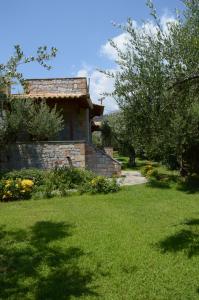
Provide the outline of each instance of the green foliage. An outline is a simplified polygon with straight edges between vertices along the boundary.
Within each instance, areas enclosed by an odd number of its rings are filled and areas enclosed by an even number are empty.
[[[57,136],[58,133],[63,129],[63,125],[64,123],[63,117],[59,111],[58,111],[56,105],[52,108],[49,107],[46,103],[42,101],[40,104],[38,104],[32,103],[28,114],[27,127],[27,132],[32,136],[34,140],[46,140]]]
[[[67,187],[71,189],[76,188],[81,185],[90,180],[95,176],[92,172],[89,171],[76,168],[60,167],[62,168],[55,168],[51,173],[51,179],[57,187],[62,183],[62,184],[67,185]]]
[[[8,97],[4,101],[3,110],[4,114],[2,119],[3,133],[1,134],[1,138],[0,142],[3,144],[4,140],[7,143],[11,142],[15,140],[16,140],[17,134],[21,131],[23,134],[24,130],[24,126],[28,126],[26,124],[26,117],[28,113],[30,105],[30,102],[27,102],[23,100],[10,101]]]
[[[173,189],[152,188],[145,185],[124,187],[120,192],[113,194],[88,195],[74,196],[67,199],[59,197],[49,200],[41,200],[17,203],[0,203],[0,300],[36,300],[70,300],[98,300],[102,299],[111,300],[164,300],[198,300],[198,262],[199,228],[198,207],[198,194],[191,194]]]
[[[112,178],[108,178],[101,176],[96,176],[98,177],[94,177],[91,181],[85,182],[85,184],[81,186],[80,187],[79,189],[80,193],[89,193],[94,194],[101,193],[105,194],[112,193],[119,191],[120,188],[118,183],[117,183],[116,179]]]
[[[15,45],[14,48],[14,53],[10,58],[5,64],[0,63],[0,91],[7,90],[9,90],[11,84],[15,84],[17,83],[21,84],[24,88],[26,88],[24,80],[23,75],[18,69],[20,65],[35,62],[39,63],[42,66],[48,70],[52,69],[51,68],[51,67],[48,63],[51,59],[56,57],[57,51],[58,50],[54,47],[51,48],[49,52],[47,46],[42,46],[38,47],[37,51],[35,56],[26,56],[23,51],[20,45]]]
[[[54,183],[51,179],[51,173],[46,173],[44,177],[43,183],[42,185],[38,185],[34,187],[32,198],[35,199],[48,198],[52,198],[53,196],[53,192],[58,190]],[[61,183],[60,184],[61,186]]]
[[[103,148],[102,141],[102,139],[101,132],[97,131],[94,131],[92,134],[92,143],[99,148]]]
[[[63,117],[60,111],[58,111],[56,106],[50,108],[44,101],[37,103],[29,99],[25,100],[19,99],[13,99],[10,101],[8,100],[6,104],[4,103],[5,108],[3,121],[4,127],[4,134],[2,134],[0,142],[7,141],[7,143],[14,141],[18,138],[24,140],[47,140],[56,137],[59,132],[63,129]]]
[[[53,47],[49,51],[47,47],[43,46],[38,48],[35,56],[26,56],[19,45],[15,45],[14,48],[15,52],[5,64],[1,63],[0,66],[0,147],[2,147],[6,144],[15,140],[17,135],[20,130],[24,131],[24,125],[27,132],[37,139],[46,139],[56,135],[62,128],[62,120],[55,107],[51,110],[44,104],[37,105],[33,103],[20,99],[16,99],[13,101],[9,94],[13,85],[17,84],[22,86],[26,90],[27,87],[24,80],[23,75],[19,70],[19,65],[36,62],[48,70],[52,69],[48,62],[53,58],[56,57],[57,49]],[[48,119],[53,124],[50,127],[48,122],[44,126],[44,120]]]
[[[115,192],[119,190],[119,186],[115,179],[106,178],[102,176],[97,176],[93,173],[89,171],[76,168],[63,167],[61,168],[56,168],[52,170],[26,169],[16,170],[8,172],[2,172],[0,178],[0,201],[3,200],[9,201],[12,200],[18,200],[31,197],[34,199],[47,198],[51,198],[57,196],[67,196],[73,193],[78,191],[82,194],[83,193],[110,193]],[[32,182],[31,190],[25,187],[26,182]],[[25,188],[22,187],[24,183]]]
[[[175,22],[171,22],[167,25],[167,29],[162,25],[154,7],[150,0],[148,4],[154,20],[154,30],[151,32],[145,24],[139,29],[135,25],[133,21],[129,19],[126,25],[119,26],[128,36],[126,47],[123,51],[112,40],[111,44],[118,54],[117,63],[119,67],[117,73],[113,74],[105,72],[108,76],[114,77],[115,81],[114,90],[113,94],[124,116],[126,126],[131,134],[131,139],[133,144],[136,149],[142,149],[146,156],[149,158],[161,160],[169,162],[169,157],[175,157],[178,165],[184,173],[198,172],[199,169],[197,160],[198,156],[193,159],[195,151],[199,151],[199,116],[198,112],[199,88],[199,66],[198,62],[199,52],[199,41],[198,37],[199,27],[199,1],[184,1],[185,9],[177,18]]]
[[[150,162],[146,164],[147,165],[142,168],[142,174],[145,176],[151,176],[149,175],[153,170],[153,166]]]
[[[5,180],[5,179],[0,181],[0,201],[9,201],[25,199],[31,198],[30,197],[33,189],[34,183],[32,180],[28,179],[22,179],[16,178],[18,179],[9,179]]]
[[[112,129],[109,123],[109,122],[108,118],[107,118],[103,120],[101,130],[102,139],[102,143],[103,147],[108,147],[113,145],[113,138]]]
[[[128,125],[124,115],[122,112],[116,112],[118,113],[114,113],[107,115],[102,124],[102,142],[104,146],[111,146],[115,149],[116,149],[123,155],[127,155],[129,158],[129,162],[128,162],[130,166],[135,166],[135,150],[133,144],[133,138],[132,133],[129,126]]]
[[[45,177],[48,172],[40,169],[33,169],[29,168],[31,169],[25,169],[15,170],[7,172],[2,172],[0,177],[7,180],[8,179],[14,180],[19,179],[24,179],[24,178],[32,180],[34,183],[34,184],[38,186],[43,184],[45,180]]]
[[[184,191],[189,191],[189,193],[194,193],[199,192],[199,175],[193,173],[192,175],[188,176],[185,178],[180,178],[178,181],[177,185],[177,189]]]

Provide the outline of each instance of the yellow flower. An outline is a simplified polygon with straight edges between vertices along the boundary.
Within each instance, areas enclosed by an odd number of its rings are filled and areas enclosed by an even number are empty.
[[[12,180],[9,179],[5,181],[6,185],[5,183],[5,187],[9,187],[12,183]]]
[[[3,200],[4,199],[8,198],[12,196],[12,193],[10,191],[6,191],[3,196]]]
[[[96,180],[94,179],[92,179],[91,184],[95,184]]]
[[[33,187],[34,183],[32,180],[28,179],[24,179],[21,181],[21,185],[23,189],[29,189]]]

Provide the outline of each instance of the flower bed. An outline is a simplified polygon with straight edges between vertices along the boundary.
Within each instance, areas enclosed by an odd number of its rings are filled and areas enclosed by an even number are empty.
[[[119,190],[119,186],[114,178],[108,178],[101,176],[97,176],[93,173],[89,171],[75,168],[62,167],[53,169],[55,170],[47,171],[35,169],[24,169],[17,171],[17,170],[3,174],[1,175],[0,184],[0,201],[10,201],[27,199],[32,198],[38,199],[39,198],[50,198],[56,196],[66,196],[70,194],[71,190],[81,193],[90,193],[94,194],[99,193],[103,193],[105,194],[115,192]]]
[[[8,201],[15,200],[26,199],[30,198],[31,194],[33,190],[34,184],[33,180],[29,179],[23,179],[17,178],[19,179],[5,179],[1,180],[0,185],[0,199],[3,201]]]

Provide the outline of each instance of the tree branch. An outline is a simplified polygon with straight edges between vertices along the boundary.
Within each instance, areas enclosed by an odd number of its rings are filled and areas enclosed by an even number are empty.
[[[168,88],[168,90],[169,90],[178,85],[180,85],[186,82],[194,80],[199,79],[199,74],[198,74],[191,76],[180,81],[175,82],[173,85]]]

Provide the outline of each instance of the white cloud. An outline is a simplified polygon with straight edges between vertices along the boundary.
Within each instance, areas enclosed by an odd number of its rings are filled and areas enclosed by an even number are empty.
[[[161,18],[160,23],[161,21],[161,25],[162,27],[164,32],[168,34],[169,32],[169,24],[173,23],[177,23],[178,22],[175,18],[175,17],[167,15],[169,14],[164,14]]]
[[[83,76],[89,78],[90,78],[90,93],[93,103],[100,104],[98,100],[103,97],[103,93],[111,93],[113,90],[114,79],[108,77],[104,74],[94,69],[90,70],[91,69],[82,68],[82,69],[78,71],[77,76],[81,77]],[[105,113],[110,112],[117,110],[118,110],[118,106],[115,101],[111,96],[106,96],[103,105],[105,105]],[[114,68],[113,70],[109,70],[111,71],[115,71]]]
[[[108,58],[112,60],[116,60],[117,58],[117,52],[111,45],[109,41],[103,45],[101,46],[100,53]],[[129,36],[128,35],[127,33],[123,33],[117,36],[112,39],[113,41],[121,51],[125,50],[125,45],[128,41]]]
[[[157,27],[153,21],[149,20],[140,26],[139,26],[137,22],[133,20],[133,27],[137,30],[143,32],[147,34],[155,35],[157,32]],[[109,41],[102,45],[100,49],[100,53],[109,59],[115,61],[117,58],[117,52],[111,45]],[[112,38],[113,42],[117,45],[118,49],[122,51],[125,50],[126,45],[128,42],[129,38],[129,34],[127,33],[122,33]],[[165,13],[160,19],[160,24],[162,27],[164,32],[167,33],[169,32],[169,24],[177,21],[173,16],[169,16],[169,15]]]
[[[82,69],[78,71],[77,76],[78,77],[88,77],[89,75],[88,76],[88,71],[84,69]]]
[[[83,63],[82,68],[78,71],[77,76],[90,78],[90,90],[91,98],[93,102],[99,104],[98,100],[103,97],[103,93],[112,93],[114,84],[114,79],[110,78],[96,70],[93,66]],[[115,61],[117,58],[117,53],[115,49],[111,46],[109,41],[102,45],[100,49],[100,54],[112,61]],[[143,31],[149,34],[155,35],[157,32],[157,28],[153,21],[150,20],[144,24],[140,26],[134,20],[133,23],[134,27],[138,30]],[[125,50],[126,44],[128,42],[129,36],[127,33],[123,33],[116,36],[112,39],[121,51]],[[169,33],[169,23],[173,22],[177,22],[175,18],[164,13],[160,20],[162,28],[163,28],[164,32]],[[103,103],[105,106],[105,113],[114,111],[118,109],[118,105],[112,97],[106,97]],[[115,72],[118,68],[116,65],[115,68],[111,69],[110,72]]]

